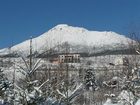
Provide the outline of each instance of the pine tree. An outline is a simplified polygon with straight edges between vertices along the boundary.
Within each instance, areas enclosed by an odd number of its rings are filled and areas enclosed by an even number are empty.
[[[25,77],[22,81],[22,82],[21,86],[16,85],[16,87],[18,91],[17,91],[15,96],[19,98],[16,99],[16,103],[18,104],[29,105],[38,105],[44,101],[44,94],[41,89],[41,88],[46,82],[45,80],[45,82],[41,84],[37,79],[36,81],[35,74],[36,70],[38,70],[38,69],[41,65],[39,64],[41,60],[42,59],[37,60],[35,63],[33,62],[32,51],[32,39],[31,37],[30,44],[30,52],[29,59],[25,57],[24,58],[21,54],[22,61],[24,62],[25,66],[20,66],[20,64],[18,65],[18,69],[21,74]]]
[[[94,74],[92,69],[88,69],[86,70],[85,79],[85,85],[87,90],[95,90],[96,89],[96,85],[95,74]]]

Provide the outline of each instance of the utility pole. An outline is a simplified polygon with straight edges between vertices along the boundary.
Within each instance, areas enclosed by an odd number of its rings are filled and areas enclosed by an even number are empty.
[[[66,88],[67,92],[66,97],[67,95],[67,105],[69,105],[69,96],[68,93],[69,95],[68,91],[69,79],[69,77],[68,72],[69,74],[68,68],[68,64],[66,64],[66,74],[67,80],[67,84]],[[68,58],[67,61],[66,63],[68,63]]]
[[[67,103],[66,101],[67,105],[69,105],[69,95],[68,91],[69,79],[69,74],[68,67],[69,69],[68,65],[69,67],[68,62],[68,51],[69,47],[67,42],[66,45],[66,59],[65,57],[66,61],[66,83],[67,81],[66,86],[66,93],[67,101],[66,99]]]
[[[16,98],[15,95],[15,84],[16,80],[15,82],[16,77],[15,79],[16,74],[15,76],[16,71],[15,68],[15,64],[14,62],[14,67],[13,80],[13,85],[14,97],[14,105],[16,105],[15,98]],[[15,63],[15,60],[14,61]]]
[[[32,35],[30,38],[30,60],[29,63],[30,61],[29,67],[30,65],[30,70],[32,70]]]
[[[32,35],[30,38],[30,46],[29,59],[29,77],[26,78],[28,78],[28,82],[31,81],[32,77],[32,74],[31,76],[30,71],[32,71]]]

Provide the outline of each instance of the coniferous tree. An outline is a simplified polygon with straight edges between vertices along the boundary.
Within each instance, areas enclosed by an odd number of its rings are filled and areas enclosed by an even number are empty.
[[[95,90],[96,89],[96,85],[95,74],[94,74],[92,69],[88,69],[86,70],[85,79],[85,85],[87,90]]]

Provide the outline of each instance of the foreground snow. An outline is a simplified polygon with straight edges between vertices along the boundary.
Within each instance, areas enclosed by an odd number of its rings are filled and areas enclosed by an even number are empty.
[[[135,99],[134,95],[130,92],[128,92],[124,90],[123,90],[118,97],[118,103],[113,104],[111,100],[112,99],[107,99],[107,100],[104,105],[136,105],[140,105],[140,99],[134,104],[135,100]]]
[[[135,105],[140,105],[140,99],[139,99]]]
[[[124,105],[122,104],[112,104],[111,99],[107,99],[107,100],[104,105]]]

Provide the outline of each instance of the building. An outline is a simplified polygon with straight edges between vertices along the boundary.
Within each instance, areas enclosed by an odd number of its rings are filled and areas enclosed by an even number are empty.
[[[56,57],[56,56],[51,58],[50,61],[50,62],[55,64],[66,63],[80,63],[80,54],[71,53],[69,54],[61,54]]]
[[[80,54],[63,54],[58,56],[59,62],[60,63],[79,63],[80,61]]]

